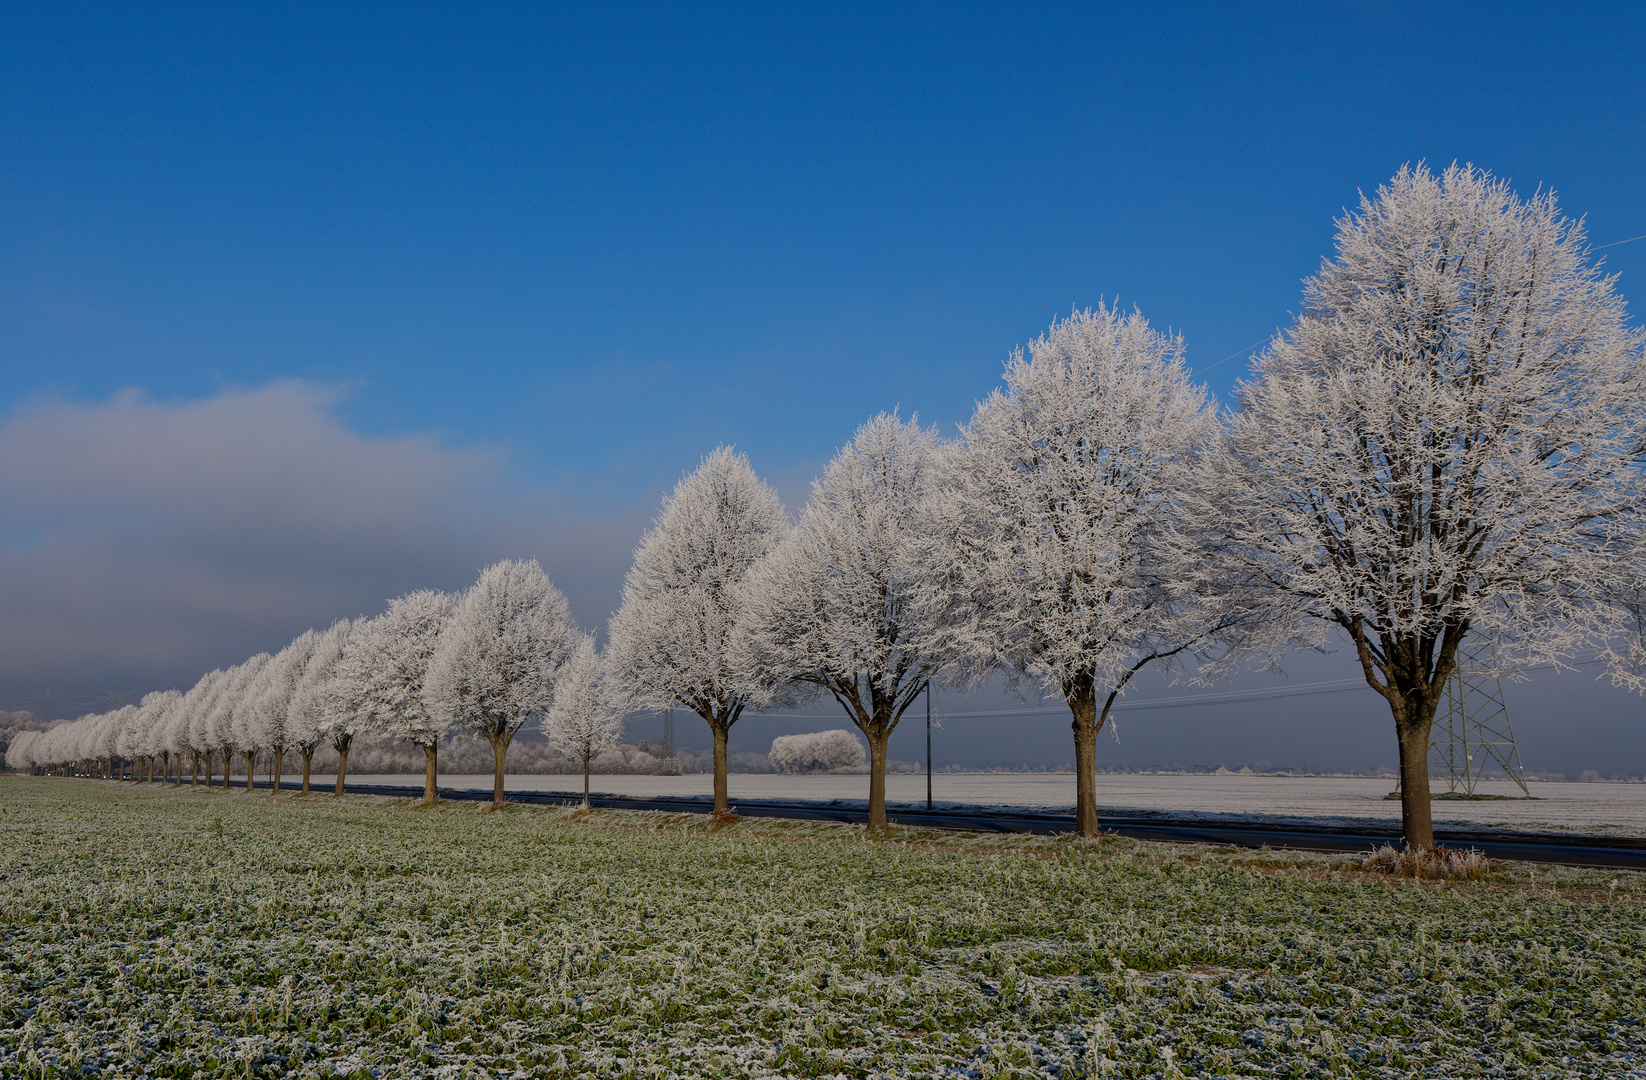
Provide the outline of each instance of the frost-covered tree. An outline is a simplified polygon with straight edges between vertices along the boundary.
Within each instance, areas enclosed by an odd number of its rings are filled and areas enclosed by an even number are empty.
[[[582,762],[584,779],[584,808],[589,807],[591,761],[601,750],[616,745],[622,733],[624,718],[604,662],[591,635],[581,638],[561,673],[555,699],[544,720],[544,730],[553,743]]]
[[[284,753],[300,738],[290,721],[289,708],[304,671],[318,643],[320,635],[311,629],[305,631],[272,657],[247,689],[248,726],[258,744],[268,749],[272,756],[273,794],[277,795],[281,788]]]
[[[727,810],[727,749],[730,730],[750,703],[765,699],[775,689],[764,671],[741,669],[732,662],[731,645],[741,606],[741,583],[751,567],[782,538],[788,523],[776,493],[757,477],[744,456],[724,446],[705,457],[696,471],[682,480],[665,501],[653,527],[643,536],[624,584],[621,608],[610,621],[607,659],[614,677],[635,707],[661,711],[684,706],[705,719],[713,736],[714,798],[716,812]]]
[[[1200,483],[1198,452],[1221,431],[1204,391],[1188,381],[1181,339],[1153,330],[1143,317],[1100,306],[1060,321],[1007,362],[1003,387],[979,404],[957,448],[948,455],[944,491],[933,503],[931,560],[948,569],[941,621],[973,680],[1002,671],[1015,688],[1058,694],[1071,709],[1077,780],[1076,834],[1097,835],[1095,743],[1115,701],[1139,670],[1206,649],[1235,621],[1235,608],[1202,574],[1210,525],[1205,500],[1183,498]]]
[[[494,753],[494,807],[503,805],[506,754],[511,741],[528,719],[543,717],[554,702],[559,672],[579,646],[580,636],[571,619],[567,601],[535,561],[507,560],[484,569],[476,583],[459,599],[430,664],[425,695],[431,709],[453,726],[474,728],[487,739]]]
[[[143,732],[137,723],[138,706],[129,704],[110,711],[110,722],[115,728],[114,739],[117,753],[121,758],[131,762],[131,782],[142,782],[146,758],[143,745]]]
[[[41,763],[36,750],[46,732],[31,728],[18,731],[12,735],[8,743],[5,761],[9,769],[21,772],[31,772]]]
[[[1582,647],[1600,650],[1620,682],[1642,686],[1627,666],[1626,611],[1606,601],[1622,581],[1641,581],[1641,463],[1646,441],[1646,373],[1640,331],[1631,327],[1615,284],[1591,263],[1581,223],[1562,217],[1551,192],[1521,201],[1506,183],[1472,167],[1452,167],[1437,175],[1408,167],[1337,223],[1336,253],[1306,285],[1303,312],[1255,361],[1252,377],[1238,387],[1226,481],[1227,511],[1241,558],[1234,568],[1263,585],[1274,605],[1319,629],[1335,626],[1349,640],[1367,683],[1389,703],[1399,741],[1404,842],[1416,850],[1433,846],[1427,759],[1431,725],[1464,638],[1471,633],[1493,639],[1495,673],[1509,676],[1534,663],[1561,663]]]
[[[44,726],[32,712],[24,711],[10,711],[0,710],[0,755],[8,752],[12,740],[25,732],[40,731]]]
[[[248,794],[254,790],[256,758],[265,745],[255,709],[255,696],[253,691],[262,672],[273,659],[272,653],[263,652],[249,659],[237,668],[235,678],[225,689],[218,713],[220,728],[227,742],[244,760],[246,771],[246,790]]]
[[[424,693],[429,666],[455,606],[454,596],[434,590],[419,590],[391,601],[385,613],[357,626],[338,665],[339,692],[374,726],[393,736],[407,739],[425,751],[425,802],[432,804],[437,799],[438,742],[451,725],[450,713],[430,708]]]
[[[107,775],[113,779],[120,779],[123,774],[124,766],[119,754],[117,725],[113,724],[106,713],[87,718],[87,723],[93,728],[92,745],[93,753],[107,761]]]
[[[925,502],[933,490],[938,451],[934,434],[884,413],[861,427],[813,486],[811,498],[798,524],[747,576],[739,638],[740,664],[833,697],[868,740],[870,751],[869,828],[885,828],[885,768],[889,738],[902,715],[950,659],[937,626],[927,618],[932,567],[921,557],[928,545]]]
[[[167,738],[179,759],[178,784],[181,785],[182,756],[186,754],[189,758],[191,787],[198,785],[200,758],[200,748],[192,739],[191,711],[193,700],[190,696],[190,691],[178,692],[176,699],[166,718]]]
[[[157,751],[163,762],[162,778],[163,782],[171,777],[170,767],[175,762],[176,770],[175,784],[180,785],[183,758],[186,748],[186,740],[178,731],[183,693],[174,689],[149,693],[143,699],[144,721],[152,732],[150,739],[151,745]]]
[[[214,760],[220,745],[211,722],[212,709],[228,673],[222,669],[215,669],[202,677],[185,695],[185,707],[188,717],[190,743],[199,750],[205,761],[206,770],[205,785],[210,790]],[[224,788],[228,787],[228,773],[225,767]]]
[[[836,729],[822,732],[777,737],[772,743],[768,757],[778,773],[800,774],[841,769],[861,768],[867,761],[863,745],[857,735],[845,729]]]
[[[154,783],[154,764],[158,760],[161,767],[161,783],[168,781],[171,752],[164,738],[163,723],[166,713],[175,700],[175,691],[155,691],[147,694],[140,700],[134,712],[129,715],[128,723],[132,732],[131,743],[148,763],[148,782]]]
[[[336,670],[346,648],[354,624],[345,618],[337,622],[319,635],[313,651],[294,690],[288,709],[288,724],[294,746],[300,754],[303,764],[302,794],[309,794],[313,755],[322,743],[330,740],[339,753],[337,792],[341,796],[349,749],[353,737],[352,716],[338,710],[339,698],[333,691]]]

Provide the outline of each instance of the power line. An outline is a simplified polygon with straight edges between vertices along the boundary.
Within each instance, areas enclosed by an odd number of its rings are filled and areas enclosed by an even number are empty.
[[[1269,335],[1247,347],[1241,349],[1218,361],[1199,369],[1190,372],[1190,376],[1197,376],[1241,355],[1248,354],[1254,349],[1270,340],[1273,335]]]
[[[1644,239],[1646,239],[1646,234],[1643,235],[1598,246],[1590,249],[1592,251],[1596,251],[1629,243]]]

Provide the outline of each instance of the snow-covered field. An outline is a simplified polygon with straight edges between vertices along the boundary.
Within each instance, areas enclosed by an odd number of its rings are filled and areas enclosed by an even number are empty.
[[[1384,800],[1394,781],[1379,778],[1184,774],[1119,774],[1098,776],[1100,813],[1138,810],[1171,813],[1232,813],[1270,819],[1369,819],[1391,823],[1399,821],[1399,802]],[[1437,801],[1433,810],[1437,823],[1567,831],[1601,835],[1646,836],[1646,784],[1531,782],[1534,799],[1509,801]],[[1074,805],[1075,775],[1052,773],[1001,773],[993,774],[936,774],[932,791],[937,802],[1055,808]],[[734,774],[729,778],[730,800],[784,798],[825,800],[866,798],[867,780],[865,776]],[[712,794],[712,777],[705,773],[671,777],[638,775],[594,776],[591,787],[597,792],[639,796]],[[559,791],[581,796],[581,776],[526,775],[506,777],[509,791]],[[889,801],[924,804],[926,790],[925,774],[890,774],[887,779]],[[492,789],[492,776],[453,775],[440,777],[442,787]],[[403,776],[359,775],[354,782],[423,785],[419,774]],[[1507,780],[1483,784],[1484,793],[1519,797],[1520,790]],[[314,779],[316,785],[332,785],[334,776]]]
[[[1646,876],[1506,865],[1489,882],[1422,885],[1360,870],[1353,857],[1244,853],[1116,839],[1088,845],[1025,835],[980,839],[908,829],[876,841],[852,826],[748,819],[712,832],[703,816],[599,812],[585,819],[546,807],[447,803],[428,811],[388,797],[302,798],[3,776],[0,798],[0,1074],[29,1077],[278,1076],[391,1080],[415,1077],[888,1077],[1477,1076],[1646,1077]]]

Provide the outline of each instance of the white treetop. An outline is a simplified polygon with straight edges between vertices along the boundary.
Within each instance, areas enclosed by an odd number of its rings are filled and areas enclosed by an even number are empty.
[[[603,659],[596,648],[593,636],[583,636],[561,671],[558,691],[544,721],[544,731],[555,745],[580,759],[584,767],[584,806],[589,806],[589,776],[592,759],[603,749],[616,745],[623,731],[624,717]]]
[[[1007,362],[1004,386],[979,405],[957,450],[949,455],[945,491],[934,503],[932,561],[950,568],[944,625],[974,679],[1001,670],[1014,685],[1063,696],[1074,717],[1077,774],[1077,832],[1096,833],[1095,739],[1116,697],[1143,666],[1205,649],[1232,621],[1232,607],[1201,582],[1207,524],[1203,501],[1182,497],[1199,486],[1197,451],[1221,431],[1203,390],[1188,381],[1181,338],[1156,332],[1143,317],[1100,306],[1059,322]]]
[[[471,727],[485,736],[493,747],[495,760],[494,805],[503,804],[505,756],[511,740],[528,719],[545,715],[555,700],[559,672],[578,647],[580,636],[572,621],[567,602],[536,561],[505,560],[485,569],[475,584],[458,601],[430,663],[425,696],[432,710],[453,726]]]
[[[1430,724],[1465,634],[1492,636],[1501,675],[1592,647],[1614,661],[1615,677],[1639,687],[1618,650],[1626,614],[1601,600],[1640,576],[1642,450],[1646,443],[1646,375],[1640,331],[1631,327],[1613,281],[1591,265],[1581,223],[1560,216],[1552,193],[1520,201],[1505,183],[1469,166],[1433,173],[1408,167],[1338,223],[1337,253],[1306,286],[1304,310],[1256,361],[1252,378],[1239,386],[1226,488],[1230,521],[1243,560],[1235,569],[1256,578],[1278,608],[1347,634],[1369,684],[1390,703],[1400,738],[1406,841],[1417,848],[1432,846],[1426,760]]]
[[[679,482],[635,552],[635,562],[625,580],[621,607],[610,621],[607,657],[614,675],[635,707],[661,711],[683,706],[709,723],[715,742],[715,809],[726,810],[726,748],[729,730],[749,703],[768,697],[773,688],[765,673],[738,667],[731,658],[734,632],[741,608],[741,584],[751,567],[771,550],[788,528],[785,513],[776,493],[758,478],[744,456],[724,446],[705,457],[696,471]]]
[[[933,492],[938,453],[935,435],[895,416],[883,414],[859,428],[852,443],[840,451],[817,482],[798,526],[751,571],[745,583],[746,616],[739,637],[740,663],[833,696],[870,743],[870,829],[885,828],[884,773],[887,742],[900,717],[949,661],[938,627],[927,618],[932,567],[920,557],[928,549],[925,501]]]

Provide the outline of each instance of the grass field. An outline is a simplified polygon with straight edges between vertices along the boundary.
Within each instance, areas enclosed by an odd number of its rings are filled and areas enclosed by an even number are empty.
[[[853,827],[747,820],[709,833],[703,820],[632,813],[577,817],[517,805],[494,815],[460,803],[422,811],[387,799],[208,794],[96,782],[0,777],[0,1074],[22,1076],[728,1076],[1646,1076],[1646,881],[1587,872],[1508,867],[1477,883],[1419,883],[1361,872],[1353,859],[1022,837],[989,839],[907,831],[871,841]]]

